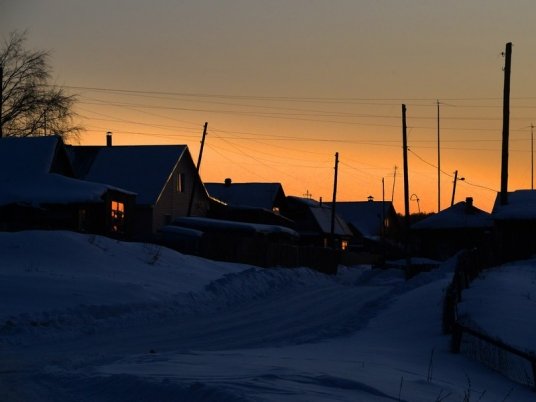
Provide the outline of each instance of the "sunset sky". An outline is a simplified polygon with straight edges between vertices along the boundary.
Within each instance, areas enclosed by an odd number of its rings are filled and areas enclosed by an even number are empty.
[[[536,0],[468,0],[464,1],[404,0],[174,0],[107,0],[0,0],[0,35],[4,40],[12,30],[28,31],[28,48],[50,50],[53,82],[80,96],[76,108],[84,128],[81,145],[105,144],[105,133],[112,130],[115,144],[187,144],[196,161],[204,123],[209,123],[201,170],[204,182],[221,182],[229,176],[233,181],[281,182],[287,195],[311,194],[314,199],[332,200],[335,151],[340,153],[338,201],[361,201],[372,195],[377,200],[393,198],[397,212],[404,212],[403,194],[401,104],[407,107],[411,211],[437,212],[437,100],[440,104],[441,169],[441,209],[450,206],[454,171],[466,180],[457,182],[456,202],[472,196],[477,207],[490,211],[500,183],[504,49],[507,42],[513,42],[512,59],[509,190],[531,188],[531,124],[536,122]]]

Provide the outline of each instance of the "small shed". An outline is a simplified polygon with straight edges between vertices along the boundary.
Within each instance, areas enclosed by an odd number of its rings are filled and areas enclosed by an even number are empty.
[[[280,265],[291,266],[296,264],[296,251],[293,247],[297,242],[299,237],[298,233],[286,227],[273,225],[256,224],[199,217],[181,217],[173,221],[172,225],[167,226],[161,230],[164,240],[168,241],[168,245],[184,252],[188,251],[178,248],[188,244],[196,244],[197,248],[196,253],[206,258],[218,260],[248,263],[260,266],[273,266]]]

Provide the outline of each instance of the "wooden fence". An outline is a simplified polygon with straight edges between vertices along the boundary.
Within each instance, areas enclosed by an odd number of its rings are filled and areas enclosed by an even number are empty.
[[[447,290],[445,296],[443,310],[443,328],[444,332],[452,335],[451,349],[455,353],[461,352],[503,374],[512,380],[536,389],[536,355],[516,348],[490,336],[465,325],[458,320],[457,311],[457,305],[461,301],[463,290],[469,287],[472,281],[484,270],[494,265],[495,258],[490,250],[475,249],[462,252],[459,256],[452,281]]]

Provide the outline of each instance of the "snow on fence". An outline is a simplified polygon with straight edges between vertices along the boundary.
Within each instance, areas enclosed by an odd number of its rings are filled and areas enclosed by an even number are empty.
[[[512,380],[530,387],[536,388],[536,355],[519,350],[507,344],[475,330],[457,323],[454,328],[453,335],[453,351],[456,353],[460,352],[492,368]]]
[[[446,292],[443,309],[443,332],[452,334],[452,352],[457,353],[462,353],[487,366],[499,372],[514,381],[530,387],[536,388],[536,355],[522,351],[488,335],[460,323],[457,316],[457,305],[461,299],[463,290],[469,287],[470,283],[485,269],[493,266],[494,258],[490,251],[484,252],[478,249],[464,251],[459,255],[453,279]]]

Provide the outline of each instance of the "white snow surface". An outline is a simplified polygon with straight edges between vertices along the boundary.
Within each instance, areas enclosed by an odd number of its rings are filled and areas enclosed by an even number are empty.
[[[442,295],[452,277],[453,261],[448,261],[432,272],[424,273],[406,281],[400,270],[374,270],[366,266],[340,267],[337,275],[328,276],[306,268],[288,269],[279,268],[263,269],[246,265],[215,262],[184,255],[155,245],[121,242],[102,237],[63,232],[32,231],[0,234],[0,401],[314,401],[535,401],[535,391],[509,380],[461,354],[449,353],[450,338],[441,332]],[[527,261],[518,268],[512,265],[497,279],[490,270],[481,281],[490,287],[475,285],[467,294],[466,312],[477,323],[483,309],[472,308],[470,300],[489,300],[501,282],[509,281],[512,288],[524,281],[523,298],[502,294],[504,304],[519,311],[518,333],[526,333],[535,312],[536,285],[526,279],[533,274],[536,261]],[[500,327],[489,310],[482,327],[494,331]],[[504,328],[500,336],[508,341],[513,334]],[[515,340],[533,349],[533,335],[531,340]]]

